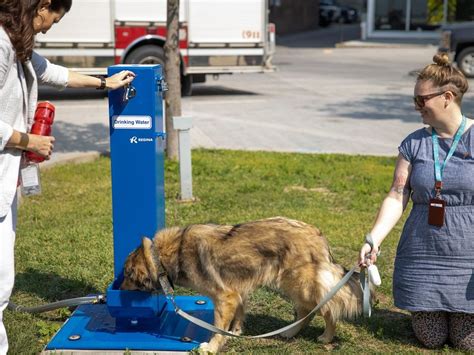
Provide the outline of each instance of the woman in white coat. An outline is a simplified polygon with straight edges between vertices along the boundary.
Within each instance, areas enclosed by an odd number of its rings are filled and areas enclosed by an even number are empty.
[[[21,158],[24,151],[31,151],[49,159],[54,146],[54,137],[45,137],[27,133],[31,125],[37,102],[38,83],[54,86],[58,88],[73,87],[86,87],[102,89],[117,89],[131,82],[134,77],[133,73],[124,71],[106,79],[83,75],[72,72],[65,68],[53,64],[33,51],[35,35],[41,32],[45,33],[69,11],[73,0],[0,0],[0,7],[0,355],[6,354],[8,347],[7,337],[3,321],[3,312],[7,306],[14,282],[14,249],[16,222],[16,191]]]

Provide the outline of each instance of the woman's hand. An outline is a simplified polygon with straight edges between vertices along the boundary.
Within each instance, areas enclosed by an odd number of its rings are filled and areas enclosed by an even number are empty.
[[[377,254],[379,250],[378,246],[374,245],[374,249],[371,249],[371,247],[368,243],[364,243],[360,251],[359,258],[359,266],[362,267],[367,267],[371,264],[375,264],[375,263],[377,259]]]
[[[106,81],[106,88],[114,90],[122,87],[127,85],[132,82],[135,77],[135,75],[133,72],[125,70],[115,74],[112,76],[105,79]]]
[[[26,150],[34,152],[43,157],[47,160],[49,160],[53,150],[55,138],[51,136],[44,136],[32,134],[28,134],[28,142],[26,148]]]

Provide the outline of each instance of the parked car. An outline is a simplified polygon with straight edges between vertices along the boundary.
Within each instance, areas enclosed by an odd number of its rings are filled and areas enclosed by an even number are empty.
[[[466,77],[474,78],[474,21],[469,22],[459,23],[447,25],[442,28],[439,49],[441,51],[447,51],[450,55],[451,59],[456,62],[459,69],[463,72]]]
[[[341,6],[341,15],[339,20],[340,22],[349,23],[354,23],[358,21],[359,19],[359,14],[358,10],[352,7],[348,6]]]
[[[341,16],[341,8],[335,4],[333,0],[320,0],[319,7],[319,23],[321,27],[326,27],[328,26],[337,19]]]
[[[324,27],[328,26],[331,22],[342,23],[353,23],[357,21],[359,17],[359,13],[355,8],[348,6],[343,5],[339,5],[335,0],[319,0],[319,20],[320,26]]]

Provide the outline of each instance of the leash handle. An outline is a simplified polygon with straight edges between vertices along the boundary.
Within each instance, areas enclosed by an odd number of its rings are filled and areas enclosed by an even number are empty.
[[[362,268],[361,270],[360,277],[360,283],[362,288],[363,294],[363,316],[369,318],[371,317],[372,309],[371,311],[370,296],[370,282],[368,273],[366,273],[366,268]]]

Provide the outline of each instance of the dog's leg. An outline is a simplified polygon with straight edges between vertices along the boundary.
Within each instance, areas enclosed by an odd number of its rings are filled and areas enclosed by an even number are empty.
[[[330,343],[333,339],[335,334],[336,328],[336,322],[333,318],[333,316],[330,310],[329,310],[322,314],[326,325],[324,333],[320,336],[318,337],[318,341],[325,344]]]
[[[282,337],[287,338],[291,338],[295,336],[310,322],[313,317],[308,317],[305,321],[301,322],[298,326],[296,326],[293,328],[282,333],[281,334]],[[305,316],[312,310],[307,308],[300,305],[296,307],[296,317],[295,321],[299,320],[305,317]]]
[[[230,325],[236,314],[237,309],[241,303],[240,295],[234,291],[223,291],[213,299],[215,309],[214,314],[214,325],[219,328],[225,330],[229,330]],[[225,343],[226,339],[225,337],[219,334],[215,334],[208,343],[202,343],[200,347],[201,352],[209,352],[218,353]]]
[[[242,333],[245,316],[246,300],[247,300],[246,296],[241,296],[241,301],[238,306],[235,313],[235,317],[232,322],[231,330],[233,334],[239,335]]]
[[[313,308],[317,303],[318,300],[317,287],[315,287],[316,273],[315,265],[312,263],[307,263],[295,268],[293,268],[284,273],[282,279],[280,286],[284,293],[294,302],[296,311],[296,316],[295,320],[299,320],[305,317]],[[291,338],[295,336],[311,321],[312,317],[310,317],[295,327],[281,334],[284,338]]]

